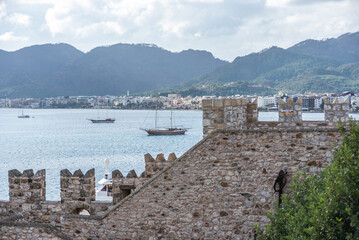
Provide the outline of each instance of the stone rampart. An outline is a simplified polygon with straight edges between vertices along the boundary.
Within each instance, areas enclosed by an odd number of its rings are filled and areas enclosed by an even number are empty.
[[[204,136],[216,130],[232,130],[251,129],[260,127],[264,125],[258,121],[257,101],[250,103],[249,99],[243,98],[238,98],[234,99],[208,99],[202,101],[203,115],[203,130]],[[279,98],[278,101],[278,108],[279,122],[288,123],[287,127],[293,127],[295,123],[299,123],[303,122],[302,117],[302,99],[300,98],[295,102],[289,97],[286,102]],[[339,104],[337,99],[332,103],[326,100],[324,108],[325,110],[325,122],[327,122],[331,125],[335,125],[339,121],[344,122],[348,120],[349,112],[349,104],[348,100]]]
[[[202,101],[203,117],[203,127],[204,135],[208,134],[217,129],[223,130],[226,129],[237,130],[242,129],[248,123],[254,123],[258,121],[257,100],[251,103],[249,99],[243,98],[239,98],[237,99],[208,99]]]
[[[27,203],[38,203],[42,201],[46,200],[46,190],[45,169],[37,171],[35,175],[32,169],[24,170],[23,173],[15,169],[9,171],[8,180],[9,178],[9,189],[10,189],[9,193],[10,201],[15,202],[20,204]]]
[[[280,98],[278,98],[278,108],[279,118],[279,122],[301,122],[302,120],[302,99],[301,97],[294,103],[292,99],[293,98],[288,98],[286,102],[284,101]]]
[[[192,239],[254,239],[254,223],[264,224],[269,221],[266,216],[268,210],[273,209],[278,196],[273,187],[277,176],[282,169],[286,169],[288,182],[283,191],[288,194],[288,184],[297,171],[306,170],[310,173],[316,173],[331,161],[333,149],[333,144],[340,140],[340,136],[336,128],[328,126],[319,131],[315,127],[318,122],[310,128],[305,129],[281,128],[283,123],[277,122],[279,127],[274,127],[275,123],[271,123],[273,128],[269,130],[224,130],[213,132],[199,144],[158,173],[147,183],[124,199],[104,216],[100,229],[109,238],[128,239]],[[76,228],[63,228],[66,234],[73,235],[80,239],[94,236],[95,232],[88,233],[84,222]],[[100,224],[95,221],[86,220],[86,225],[91,224],[92,229]],[[71,226],[75,220],[66,219],[66,225]],[[81,233],[76,234],[76,230]]]
[[[98,223],[104,213],[110,208],[112,203],[98,202],[95,201],[95,174],[94,169],[88,170],[85,175],[81,170],[76,170],[73,174],[67,169],[62,170],[60,174],[61,196],[61,201],[46,201],[45,194],[46,193],[45,170],[39,170],[35,175],[32,169],[26,170],[22,173],[15,169],[9,171],[9,189],[10,201],[0,201],[0,232],[4,233],[0,239],[13,239],[14,236],[20,236],[24,239],[42,238],[57,239],[73,239],[59,230],[63,226],[67,226],[66,222],[74,221],[71,227],[81,225],[79,222],[88,221],[92,223]],[[114,203],[118,202],[142,185],[158,172],[164,169],[170,163],[176,159],[175,153],[171,153],[166,161],[163,154],[158,154],[155,160],[149,153],[145,155],[146,170],[140,176],[132,169],[125,178],[119,170],[113,171]],[[87,230],[85,225],[83,231],[87,231],[93,233],[98,228]],[[90,216],[80,215],[85,209]],[[97,232],[96,235],[99,240],[102,236]],[[116,188],[121,191],[116,196]],[[75,232],[71,235],[75,236],[79,231]]]
[[[95,170],[93,169],[87,171],[85,175],[83,174],[81,170],[76,170],[73,175],[68,169],[65,169],[60,171],[61,200],[62,202],[71,201],[82,201],[88,203],[95,200]]]
[[[279,122],[259,122],[256,102],[251,103],[247,100],[215,99],[204,103],[203,121],[206,137],[179,158],[171,154],[167,162],[161,154],[154,159],[151,155],[145,155],[146,171],[139,176],[132,170],[125,179],[118,169],[113,172],[113,187],[114,205],[103,208],[101,214],[97,214],[99,207],[88,216],[73,215],[75,209],[98,205],[93,202],[79,201],[78,195],[47,206],[41,202],[25,209],[20,208],[18,202],[0,203],[0,231],[19,237],[29,229],[17,224],[24,221],[28,224],[42,223],[36,229],[48,230],[49,237],[59,237],[63,239],[218,239],[254,239],[254,224],[264,225],[268,222],[267,211],[273,210],[280,194],[273,188],[280,172],[286,172],[287,184],[282,191],[289,194],[288,186],[293,176],[299,171],[305,170],[311,174],[315,174],[331,162],[335,144],[339,143],[341,138],[335,120],[346,120],[346,104],[332,103],[340,107],[327,107],[329,117],[329,110],[335,113],[324,121],[304,121],[299,117],[301,110],[289,101],[281,109],[290,112],[293,106],[293,116],[286,116]],[[27,239],[31,239],[36,233],[25,234]],[[66,172],[66,179],[72,178],[75,173],[71,176]],[[60,232],[53,231],[48,226],[52,226]],[[64,189],[70,189],[70,184]]]
[[[350,107],[349,106],[349,100],[347,97],[343,103],[339,103],[338,100],[339,99],[334,99],[334,103],[330,103],[328,99],[325,99],[324,101],[325,105],[324,106],[325,120],[328,121],[335,122],[339,121],[344,122],[348,121],[349,111]]]
[[[112,172],[113,190],[113,204],[116,204],[129,195],[137,188],[141,186],[158,172],[162,170],[177,158],[175,154],[171,153],[168,157],[168,160],[166,160],[163,153],[157,155],[156,160],[149,154],[144,155],[145,161],[145,171],[138,177],[134,170],[130,171],[125,178],[119,170],[115,170]]]

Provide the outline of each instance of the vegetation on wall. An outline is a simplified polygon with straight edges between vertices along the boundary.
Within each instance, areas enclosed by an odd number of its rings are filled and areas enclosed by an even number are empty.
[[[316,175],[297,174],[292,183],[290,189],[291,194],[282,196],[283,201],[281,205],[276,211],[269,214],[270,223],[263,231],[257,227],[257,239],[262,240],[270,240],[291,239],[295,240],[302,239],[325,239],[330,240],[345,239],[350,240],[359,239],[359,141],[359,126],[355,121],[350,121],[349,126],[345,127],[341,126],[339,129],[343,137],[342,144],[335,151],[331,165],[327,166],[320,174]]]

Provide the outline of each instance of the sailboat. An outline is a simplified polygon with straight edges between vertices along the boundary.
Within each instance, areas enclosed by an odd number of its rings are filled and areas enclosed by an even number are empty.
[[[182,128],[176,127],[172,125],[172,118],[173,120],[172,109],[171,112],[170,123],[170,127],[168,128],[159,128],[157,125],[157,117],[158,117],[157,113],[157,109],[156,108],[155,115],[155,126],[152,130],[152,128],[140,128],[140,129],[145,131],[149,134],[147,135],[184,135],[185,133],[189,128]]]
[[[87,119],[89,120],[93,123],[113,123],[115,122],[115,118],[110,118],[100,119],[99,114],[99,110],[98,112],[98,119]]]
[[[30,118],[30,116],[28,115],[24,115],[23,111],[22,109],[22,114],[17,117],[20,118]]]

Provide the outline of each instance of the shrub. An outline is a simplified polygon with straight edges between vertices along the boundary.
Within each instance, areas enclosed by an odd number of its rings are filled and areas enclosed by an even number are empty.
[[[262,240],[278,240],[325,239],[329,240],[338,239],[359,239],[359,125],[354,121],[350,120],[347,126],[340,125],[339,130],[343,138],[341,145],[336,148],[333,156],[332,163],[317,175],[308,175],[304,172],[296,175],[290,186],[291,190],[291,195],[283,195],[283,201],[280,207],[277,207],[275,212],[270,212],[268,216],[270,221],[263,231],[257,225],[257,239]]]

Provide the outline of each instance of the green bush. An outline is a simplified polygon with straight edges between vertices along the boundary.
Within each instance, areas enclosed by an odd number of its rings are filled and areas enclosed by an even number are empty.
[[[275,212],[270,212],[268,216],[270,220],[270,224],[265,227],[264,231],[257,226],[257,240],[287,240],[316,239],[321,240],[346,239],[350,240],[355,239],[359,239],[359,126],[356,122],[351,120],[348,125],[338,127],[343,139],[341,145],[336,148],[333,156],[332,163],[317,175],[297,174],[290,186],[291,190],[291,195],[283,195],[283,201],[281,206],[277,208]]]

